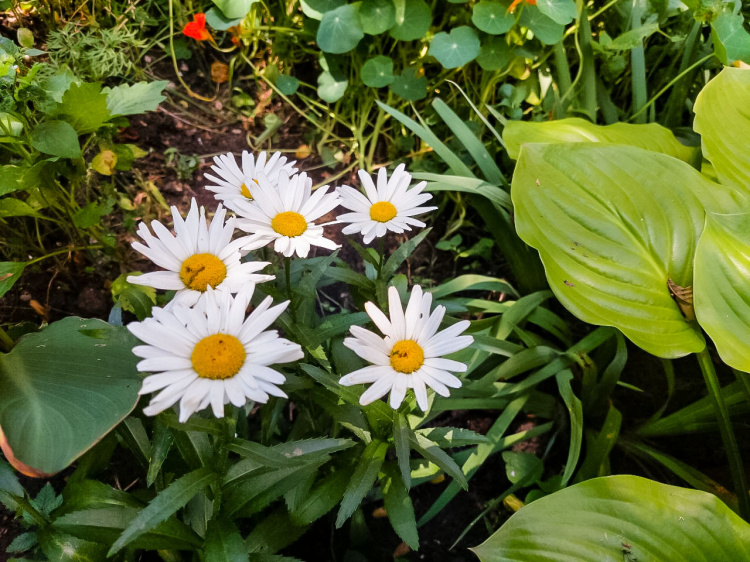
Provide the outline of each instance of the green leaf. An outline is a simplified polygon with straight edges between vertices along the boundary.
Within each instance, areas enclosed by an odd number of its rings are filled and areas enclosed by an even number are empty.
[[[338,469],[333,472],[321,480],[319,484],[308,493],[299,507],[291,513],[292,519],[300,525],[308,525],[320,518],[334,508],[341,500],[347,488],[352,475],[352,470]]]
[[[142,502],[124,491],[115,489],[104,483],[93,480],[83,480],[69,483],[63,492],[64,504],[55,512],[59,516],[69,513],[91,509],[100,509],[118,506],[132,507],[139,508],[143,506]]]
[[[392,28],[396,22],[395,18],[396,10],[392,0],[363,0],[359,12],[362,28],[365,33],[371,35],[377,35],[386,31]]]
[[[419,434],[411,434],[410,439],[412,448],[421,454],[424,458],[437,465],[445,472],[453,478],[457,484],[465,490],[468,489],[468,483],[464,474],[454,460],[433,441]]]
[[[4,136],[17,137],[21,134],[24,128],[24,123],[14,116],[8,113],[0,112],[0,137]]]
[[[692,286],[693,258],[704,220],[704,208],[741,204],[737,194],[729,194],[684,163],[670,157],[632,147],[592,144],[530,144],[523,147],[513,178],[512,193],[519,237],[540,252],[551,288],[565,307],[586,322],[618,328],[635,343],[647,351],[662,357],[672,358],[703,350],[705,343],[699,331],[685,320],[668,287],[669,280],[682,287]]]
[[[338,73],[335,75],[325,70],[318,77],[318,86],[317,91],[320,98],[329,103],[333,103],[342,98],[348,86],[348,79],[343,75]]]
[[[650,23],[637,28],[626,31],[610,42],[601,44],[608,50],[617,51],[629,50],[642,46],[644,40],[659,30],[659,25],[656,23]]]
[[[536,6],[541,13],[560,25],[566,25],[572,21],[577,15],[576,0],[537,0]]]
[[[139,537],[152,530],[186,504],[195,495],[217,480],[220,476],[208,467],[202,467],[181,477],[174,481],[145,507],[128,525],[109,550],[108,556],[112,556]]]
[[[119,116],[132,115],[156,110],[159,104],[166,99],[162,92],[168,84],[168,81],[155,81],[150,83],[144,82],[139,82],[132,85],[127,84],[123,84],[110,89],[104,89],[107,93],[107,106],[112,117]]]
[[[706,226],[699,241],[695,257],[694,303],[697,319],[714,342],[723,361],[732,367],[745,372],[750,372],[750,289],[748,285],[747,272],[750,268],[750,213],[724,215],[709,213],[706,218]]]
[[[324,13],[337,8],[345,4],[345,0],[300,0],[301,7],[304,14],[312,19],[321,20]]]
[[[561,487],[566,486],[575,471],[580,455],[583,439],[583,411],[581,401],[573,392],[570,381],[573,379],[573,374],[568,368],[556,374],[558,389],[568,411],[570,420],[570,443],[568,449],[568,456],[565,467],[564,473],[561,480]]]
[[[48,528],[42,528],[37,533],[41,550],[48,560],[54,560],[57,562],[96,562],[103,559],[105,555],[105,548],[101,545],[86,541],[64,533]]]
[[[338,54],[347,52],[353,49],[365,35],[359,17],[358,4],[346,4],[323,14],[317,33],[317,44],[323,52]]]
[[[529,486],[534,484],[543,476],[544,470],[544,465],[542,460],[532,453],[524,452],[506,451],[502,453],[502,457],[505,463],[506,476],[512,484],[516,484],[523,483],[524,486]]]
[[[611,125],[601,126],[579,118],[568,118],[547,122],[510,121],[503,130],[503,139],[507,148],[508,155],[513,159],[517,159],[522,145],[528,143],[598,143],[623,144],[669,155],[689,163],[694,162],[697,151],[695,148],[688,147],[679,142],[670,130],[655,123],[641,124],[616,123]]]
[[[110,113],[107,107],[107,95],[101,91],[101,83],[84,83],[74,84],[63,94],[62,101],[56,108],[55,115],[69,122],[75,129],[79,135],[93,132],[99,129],[110,117]]]
[[[38,543],[37,532],[26,532],[19,535],[7,546],[6,551],[8,553],[17,553],[29,550],[35,546]]]
[[[714,44],[715,56],[725,65],[730,65],[736,61],[750,62],[750,34],[745,28],[745,18],[741,12],[736,13],[731,9],[726,9],[711,22],[711,34]]]
[[[114,542],[124,529],[128,527],[142,511],[140,508],[119,505],[109,507],[76,511],[57,518],[53,524],[55,528],[76,537],[109,545]],[[162,549],[192,549],[202,547],[203,541],[189,527],[174,518],[170,518],[133,540],[130,544],[132,548]]]
[[[508,560],[595,560],[603,562],[621,562],[625,560],[679,560],[687,562],[703,562],[707,560],[744,560],[750,558],[750,527],[715,496],[703,492],[670,486],[635,476],[620,475],[593,479],[539,499],[521,509],[484,543],[472,549],[482,562],[496,562]]]
[[[515,16],[508,12],[507,7],[499,2],[490,0],[482,0],[473,6],[472,21],[479,30],[492,35],[499,35],[507,33],[515,24]]]
[[[407,488],[402,480],[398,468],[392,463],[387,463],[383,468],[384,475],[381,479],[381,486],[386,512],[393,528],[402,540],[408,544],[414,551],[419,549],[419,541],[414,510]]]
[[[395,274],[402,263],[410,256],[420,243],[424,240],[431,230],[431,228],[427,228],[411,239],[402,244],[387,260],[381,272],[383,278],[388,279]]]
[[[530,5],[525,5],[519,21],[522,26],[529,28],[537,39],[546,45],[552,45],[562,40],[565,32],[565,27],[556,22],[542,13],[536,6]]]
[[[276,81],[276,85],[283,95],[289,96],[297,92],[299,85],[299,80],[293,76],[285,75],[279,75]]]
[[[372,440],[365,448],[361,456],[347,488],[337,516],[336,528],[340,528],[359,506],[363,499],[371,489],[377,477],[379,471],[384,461],[388,448],[388,444],[378,440]]]
[[[102,218],[112,212],[114,205],[114,199],[106,200],[101,204],[94,202],[89,203],[73,215],[73,223],[78,227],[82,229],[87,229],[100,222]]]
[[[449,427],[436,427],[438,428],[420,429],[415,433],[422,435],[435,443],[442,448],[458,447],[480,443],[485,443],[489,441],[484,435],[478,434],[468,429]]]
[[[259,0],[211,0],[223,14],[227,19],[243,18],[247,15],[254,2]]]
[[[431,41],[429,49],[429,54],[433,56],[441,63],[443,67],[448,69],[461,67],[475,59],[479,53],[480,49],[480,42],[476,31],[472,28],[468,26],[461,26],[451,30],[450,33],[442,32],[436,34]]]
[[[41,215],[32,207],[27,203],[18,199],[10,198],[0,199],[0,217],[32,216],[37,217],[41,217]]]
[[[130,351],[137,342],[124,327],[113,327],[102,321],[70,317],[52,324],[40,332],[24,336],[9,354],[0,355],[0,421],[6,440],[5,453],[11,452],[17,461],[27,466],[26,473],[53,474],[63,469],[94,445],[135,407],[141,382],[135,366],[138,360]],[[85,329],[98,331],[96,339],[80,332]]]
[[[398,96],[407,101],[418,101],[427,97],[427,78],[423,76],[417,77],[417,70],[413,68],[408,68],[403,70],[401,74],[396,76],[390,85],[390,90]]]
[[[112,296],[115,302],[121,305],[122,309],[135,314],[139,321],[143,321],[146,318],[151,315],[152,308],[156,303],[156,291],[151,287],[132,284],[127,281],[127,277],[131,275],[140,275],[140,272],[130,272],[132,273],[120,275],[116,280],[112,282],[111,289]]]
[[[0,298],[17,282],[26,266],[26,262],[0,262]]]
[[[53,121],[55,120],[41,123],[35,127],[31,134],[31,142],[32,146],[41,152],[49,155],[66,158],[79,158],[81,155],[81,149],[76,131],[67,121]]]
[[[209,521],[205,539],[205,544],[206,562],[239,562],[248,561],[248,555],[245,544],[239,531],[236,526],[231,520],[222,518]]]
[[[389,85],[394,81],[393,68],[393,60],[389,57],[380,55],[368,60],[362,67],[361,72],[361,77],[364,84],[371,87],[378,88],[384,87]]]
[[[750,135],[750,116],[746,110],[750,105],[750,70],[727,67],[705,86],[696,98],[694,129],[700,134],[705,157],[710,160],[721,182],[730,183],[750,192],[750,151],[746,142]]]
[[[6,165],[4,166],[0,166],[0,196],[5,195],[22,189],[25,187],[22,183],[23,178],[28,169],[22,167],[11,165]]]
[[[213,7],[205,12],[207,25],[215,30],[221,31],[225,31],[232,27],[239,25],[243,21],[244,17],[228,18],[223,14],[221,10],[216,7]]]
[[[504,69],[510,63],[512,51],[503,37],[488,37],[483,41],[477,58],[477,62],[482,69],[488,71],[495,71]]]
[[[423,38],[429,29],[432,22],[432,11],[429,5],[423,0],[394,0],[395,10],[395,24],[390,31],[390,35],[395,39],[403,41],[410,41]]]

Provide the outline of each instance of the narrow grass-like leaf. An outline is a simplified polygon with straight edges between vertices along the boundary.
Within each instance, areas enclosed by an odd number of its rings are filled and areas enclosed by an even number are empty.
[[[336,528],[340,528],[359,506],[364,498],[373,486],[388,449],[388,444],[374,439],[365,448],[345,493],[336,519]]]
[[[383,468],[384,477],[381,486],[386,512],[393,528],[399,536],[405,542],[415,551],[420,547],[414,510],[408,490],[401,478],[399,469],[393,463],[386,463]]]
[[[181,477],[173,482],[133,519],[109,550],[108,557],[113,555],[142,535],[152,530],[160,523],[165,520],[182,507],[196,494],[217,480],[220,476],[207,467],[203,467]]]

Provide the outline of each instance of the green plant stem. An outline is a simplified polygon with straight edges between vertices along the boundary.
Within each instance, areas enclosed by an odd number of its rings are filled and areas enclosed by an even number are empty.
[[[679,85],[672,90],[666,104],[667,109],[664,124],[667,128],[672,128],[678,125],[683,112],[685,108],[685,101],[690,87],[693,82],[690,80],[684,80],[679,83]],[[679,76],[685,76],[685,72],[688,67],[695,56],[696,47],[699,43],[698,39],[703,24],[699,21],[695,21],[690,33],[686,39],[683,54],[678,73]]]
[[[385,236],[379,238],[379,262],[377,276],[377,280],[381,279],[381,274],[384,266],[385,258]]]
[[[15,343],[11,337],[0,327],[0,347],[6,352],[10,351],[14,347]]]
[[[64,248],[47,254],[38,258],[33,259],[26,263],[27,266],[60,254],[83,250],[88,250],[99,249],[103,248],[103,245],[97,244],[98,245],[81,246],[70,248]]]
[[[637,123],[646,123],[646,113],[639,110],[647,103],[647,87],[645,63],[645,54],[643,44],[643,40],[641,40],[641,44],[631,50],[631,73],[632,105],[634,113],[634,121]],[[641,5],[639,0],[633,0],[631,12],[631,30],[639,28],[642,23],[642,14]]]
[[[562,102],[567,96],[572,84],[570,69],[564,45],[564,39],[554,45],[554,56],[558,77],[558,87],[561,98],[559,111],[556,117],[560,118],[565,116],[567,105]]]
[[[291,257],[285,257],[284,266],[285,264],[285,279],[287,298],[290,300],[289,309],[292,320],[292,322],[296,324],[296,313],[291,285]]]
[[[696,355],[709,393],[713,400],[715,412],[733,480],[736,494],[739,501],[739,514],[746,521],[750,520],[750,499],[744,469],[727,407],[724,401],[720,385],[707,347]]]

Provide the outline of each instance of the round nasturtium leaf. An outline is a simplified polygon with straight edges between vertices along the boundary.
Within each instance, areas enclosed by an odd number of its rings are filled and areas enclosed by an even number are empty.
[[[337,74],[335,75],[327,71],[321,73],[318,77],[318,96],[325,101],[329,103],[333,103],[339,100],[344,94],[348,86],[348,80],[342,75]]]
[[[299,80],[293,76],[285,75],[279,75],[276,81],[276,85],[281,93],[288,96],[294,94],[298,90],[299,84]]]
[[[566,25],[572,21],[577,15],[577,9],[575,0],[537,0],[536,5],[540,12],[558,24],[562,25]]]
[[[460,67],[470,62],[476,58],[480,50],[480,42],[477,33],[473,28],[466,26],[461,26],[451,30],[450,33],[441,32],[435,35],[430,45],[429,54],[433,56],[447,69]]]
[[[396,9],[395,16],[395,25],[391,28],[390,33],[393,38],[404,41],[409,41],[423,38],[429,29],[432,22],[432,11],[429,5],[423,0],[394,0],[394,4]]]
[[[482,562],[497,562],[509,560],[548,561],[589,560],[600,562],[649,561],[668,561],[695,562],[749,560],[750,556],[750,526],[712,494],[663,484],[636,476],[619,475],[592,479],[540,498],[522,508],[484,543],[472,549]]]
[[[734,184],[744,190],[750,192],[750,124],[750,69],[745,69],[726,67],[702,89],[696,98],[694,128],[701,136],[704,155],[712,163],[721,182]]]
[[[633,147],[592,143],[523,144],[513,178],[511,194],[516,214],[516,230],[525,242],[539,251],[551,289],[566,308],[587,323],[617,327],[637,345],[658,357],[673,358],[701,351],[706,345],[699,328],[686,320],[669,290],[669,281],[680,287],[692,287],[695,249],[704,224],[706,208],[717,209],[734,202],[732,197],[689,165],[675,158]]]
[[[750,281],[747,276],[750,269],[750,213],[732,214],[718,214],[708,213],[705,228],[698,244],[695,260],[694,287],[694,303],[697,319],[714,342],[723,361],[735,369],[750,373]]]
[[[321,20],[324,13],[332,10],[344,5],[347,0],[300,0],[300,3],[303,13],[310,18],[317,20]]]
[[[427,94],[427,79],[423,76],[418,78],[416,69],[411,68],[407,68],[399,75],[394,77],[393,81],[390,85],[390,90],[395,94],[407,101],[417,101],[425,98]]]
[[[393,68],[393,63],[392,59],[386,56],[380,55],[368,60],[363,66],[361,72],[361,77],[364,84],[370,87],[377,88],[388,86],[394,81]]]
[[[502,70],[507,66],[511,59],[512,53],[511,49],[502,37],[489,37],[484,40],[481,46],[479,54],[476,59],[478,64],[483,70],[492,71]]]
[[[364,36],[358,13],[358,5],[348,4],[327,12],[323,14],[317,34],[317,44],[323,52],[338,54],[347,52],[353,49]]]
[[[112,326],[102,321],[70,317],[47,326],[43,331],[23,336],[10,353],[0,355],[0,426],[4,435],[1,446],[9,461],[23,473],[34,476],[54,474],[65,468],[95,444],[130,413],[137,403],[140,380],[136,368],[139,359],[130,351],[138,342],[125,328]]]
[[[519,21],[522,26],[529,28],[533,33],[536,38],[544,44],[549,45],[555,44],[562,40],[565,32],[565,26],[559,24],[550,18],[540,12],[536,6],[530,5],[525,5]]]
[[[371,35],[377,35],[391,29],[395,23],[395,18],[396,10],[392,0],[363,0],[359,12],[362,28],[365,33]]]
[[[497,35],[506,33],[512,28],[515,23],[515,16],[508,12],[507,7],[499,2],[490,0],[482,0],[473,6],[472,21],[479,30],[492,35]]]

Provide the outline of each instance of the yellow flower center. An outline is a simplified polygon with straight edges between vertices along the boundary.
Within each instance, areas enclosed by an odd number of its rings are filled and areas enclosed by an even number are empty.
[[[383,223],[387,222],[397,216],[397,209],[392,203],[385,201],[381,201],[372,205],[370,209],[370,216],[372,220]]]
[[[288,211],[277,214],[272,220],[271,227],[278,233],[284,236],[295,237],[304,233],[307,229],[307,222],[303,216],[299,213],[291,211]]]
[[[242,195],[248,199],[253,199],[253,198],[250,191],[245,183],[242,183],[240,190],[241,194]],[[254,181],[256,185],[260,185],[259,184],[258,180],[253,178],[253,183]]]
[[[194,369],[200,377],[211,379],[224,379],[233,377],[238,373],[245,361],[246,353],[243,345],[235,336],[224,334],[215,334],[204,338],[195,345],[191,357],[192,364]]]
[[[410,374],[419,369],[424,364],[424,351],[418,343],[412,340],[401,340],[394,345],[390,354],[390,361],[393,369],[401,373]]]
[[[217,256],[207,253],[193,255],[186,259],[182,264],[180,272],[180,278],[187,288],[205,293],[209,284],[213,289],[222,282],[226,277],[226,266]]]

